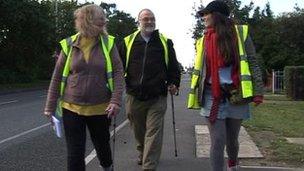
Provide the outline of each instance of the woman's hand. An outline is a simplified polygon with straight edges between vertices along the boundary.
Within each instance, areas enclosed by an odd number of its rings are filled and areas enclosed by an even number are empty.
[[[52,118],[52,112],[49,112],[45,111],[44,114],[49,120],[52,126],[54,125]]]
[[[178,88],[173,84],[172,84],[168,86],[168,91],[169,91],[171,95],[177,95],[178,91]]]
[[[110,118],[116,116],[119,112],[120,111],[120,107],[116,104],[112,103],[110,103],[107,107],[105,111],[109,119]]]
[[[254,106],[258,106],[259,104],[263,103],[263,96],[262,95],[258,95],[253,97]]]

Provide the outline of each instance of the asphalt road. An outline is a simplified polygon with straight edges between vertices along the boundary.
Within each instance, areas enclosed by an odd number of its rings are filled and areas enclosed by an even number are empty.
[[[30,171],[49,170],[55,171],[66,170],[66,150],[64,138],[57,138],[52,130],[48,121],[42,114],[46,96],[46,90],[40,90],[38,91],[33,91],[1,95],[0,100],[0,170],[4,171],[8,170],[12,171],[16,170],[32,170]],[[93,148],[92,144],[89,138],[89,134],[87,134],[87,144],[86,157],[92,152]],[[117,119],[117,125],[121,124],[126,119],[123,115],[119,115]]]
[[[64,138],[57,138],[52,130],[48,121],[42,114],[46,96],[46,90],[32,91],[19,93],[0,95],[0,171],[29,171],[47,171],[45,170],[57,171],[66,170],[66,148]],[[175,97],[176,119],[176,130],[179,152],[178,158],[173,157],[171,115],[170,100],[168,100],[168,108],[166,116],[166,124],[164,136],[164,145],[159,170],[173,171],[178,170],[210,170],[208,159],[200,159],[195,157],[195,148],[194,125],[198,124],[202,124],[202,120],[197,111],[189,110],[185,108],[186,104],[187,92],[189,84],[189,76],[184,76],[182,80],[180,96]],[[134,138],[129,126],[123,126],[127,124],[125,114],[120,114],[117,118],[117,133],[116,137],[115,170],[129,170],[136,171],[141,169],[136,164],[136,158],[137,156],[134,145]],[[87,133],[86,163],[88,171],[101,170],[97,159],[94,154],[92,144]],[[241,170],[252,171],[270,171],[297,170],[295,169],[277,168],[257,167],[243,166]]]

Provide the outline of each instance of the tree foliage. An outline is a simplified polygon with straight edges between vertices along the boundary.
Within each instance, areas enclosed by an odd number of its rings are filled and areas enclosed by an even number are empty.
[[[137,29],[136,23],[134,18],[131,17],[130,14],[126,13],[122,11],[117,10],[115,4],[111,4],[101,3],[101,5],[105,10],[107,14],[109,21],[107,28],[108,28],[108,32],[112,35],[116,37],[116,41],[119,42],[126,36]]]
[[[32,82],[32,81],[44,79],[49,79],[52,73],[55,61],[53,57],[54,50],[58,50],[59,46],[58,41],[75,33],[73,11],[84,4],[77,4],[77,1],[57,1],[57,6],[54,0],[0,0],[0,83]],[[128,14],[121,11],[117,10],[115,4],[108,4],[102,3],[101,6],[104,7],[108,18],[108,33],[116,36],[118,40],[121,40],[123,36],[132,32],[136,27],[135,19]]]
[[[201,37],[202,37],[203,31],[205,28],[205,26],[204,26],[202,18],[196,13],[205,7],[201,4],[200,4],[197,9],[194,7],[193,6],[194,13],[191,14],[195,17],[196,21],[196,23],[194,27],[193,32],[192,38],[194,38],[196,40]]]

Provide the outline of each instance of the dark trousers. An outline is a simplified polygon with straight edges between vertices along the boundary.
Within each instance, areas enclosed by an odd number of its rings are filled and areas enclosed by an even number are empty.
[[[78,114],[68,110],[63,109],[63,121],[66,141],[67,147],[67,162],[69,171],[85,171],[85,155],[86,133],[86,125],[88,128],[90,133],[91,139],[94,145],[96,152],[98,158],[100,162],[100,165],[104,167],[108,167],[112,165],[112,160],[110,144],[109,139],[110,141],[109,125],[110,127],[111,120],[107,118],[107,115],[83,116],[78,115]]]

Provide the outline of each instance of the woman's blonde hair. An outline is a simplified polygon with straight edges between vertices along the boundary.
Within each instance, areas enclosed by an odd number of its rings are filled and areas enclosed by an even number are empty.
[[[107,21],[103,8],[94,4],[89,4],[91,5],[86,5],[82,7],[77,9],[74,13],[75,21],[75,27],[78,32],[87,37],[95,37],[99,35],[99,34],[106,35],[108,34],[106,28],[106,21]]]

